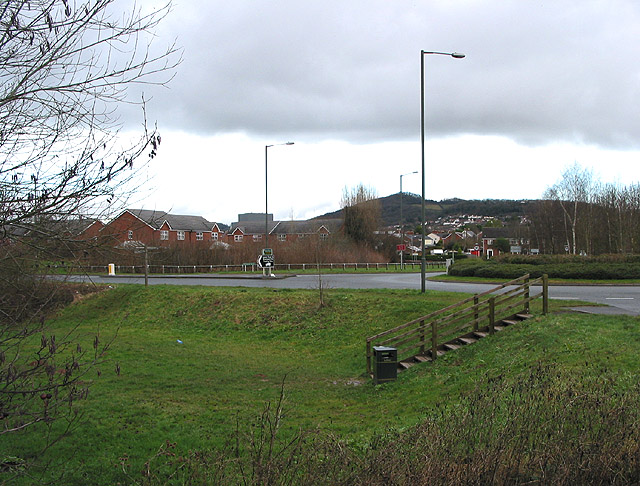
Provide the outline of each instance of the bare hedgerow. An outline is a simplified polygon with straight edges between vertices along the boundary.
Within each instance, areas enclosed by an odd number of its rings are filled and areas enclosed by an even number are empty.
[[[638,484],[640,480],[640,387],[628,377],[621,377],[604,370],[592,370],[570,373],[539,365],[513,380],[500,376],[489,378],[455,404],[444,404],[432,408],[422,423],[405,431],[381,431],[364,444],[348,443],[324,431],[300,432],[281,438],[282,397],[273,409],[269,404],[247,433],[239,427],[234,438],[222,449],[180,456],[176,451],[145,473],[147,484],[206,484],[212,477],[230,485],[317,485],[372,486],[441,484],[445,485],[526,484],[551,485],[598,484]]]
[[[371,448],[366,457],[367,465],[360,474],[371,484],[423,484],[588,484],[631,484],[640,481],[640,390],[636,384],[620,383],[618,377],[605,372],[588,374],[560,372],[549,366],[538,366],[521,376],[515,382],[499,376],[482,385],[456,405],[436,407],[422,424],[409,431],[380,437],[376,446]]]

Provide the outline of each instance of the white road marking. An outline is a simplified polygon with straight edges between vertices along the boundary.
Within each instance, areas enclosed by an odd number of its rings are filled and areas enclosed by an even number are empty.
[[[608,300],[634,300],[634,298],[632,297],[609,297],[605,299]]]

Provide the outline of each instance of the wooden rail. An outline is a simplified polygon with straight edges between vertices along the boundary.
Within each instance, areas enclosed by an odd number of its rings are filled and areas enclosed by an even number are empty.
[[[250,272],[261,273],[261,269],[254,262],[239,264],[209,265],[148,265],[149,274],[200,274],[223,272]],[[345,271],[372,270],[379,270],[400,271],[403,267],[407,270],[419,271],[422,263],[410,261],[402,264],[398,263],[320,263],[321,270],[341,270]],[[55,265],[55,269],[59,271],[90,273],[108,273],[108,265],[83,266],[63,265]],[[277,271],[317,270],[319,264],[313,263],[277,263],[272,270]],[[144,274],[144,265],[115,265],[116,274]],[[446,262],[425,262],[429,270],[439,269],[445,270]]]
[[[414,358],[419,361],[434,360],[455,342],[464,343],[465,336],[469,337],[474,333],[483,333],[494,334],[501,321],[511,323],[508,319],[518,314],[529,315],[531,301],[539,298],[543,299],[543,314],[548,313],[548,275],[530,281],[530,274],[523,276],[439,310],[377,334],[366,339],[366,351],[367,373],[372,374],[373,346],[383,346],[397,348],[398,363]],[[531,287],[541,285],[542,291],[531,296]]]

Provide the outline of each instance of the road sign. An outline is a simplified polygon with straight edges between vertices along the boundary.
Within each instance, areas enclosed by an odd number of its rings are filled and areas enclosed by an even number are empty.
[[[271,248],[266,248],[262,250],[262,254],[258,258],[258,265],[263,268],[273,267],[275,261],[273,251]]]
[[[273,267],[274,263],[274,261],[272,257],[271,258],[267,256],[260,255],[258,258],[257,262],[259,267],[262,268],[266,268]]]
[[[405,251],[406,249],[406,244],[398,244],[397,247],[397,251]]]

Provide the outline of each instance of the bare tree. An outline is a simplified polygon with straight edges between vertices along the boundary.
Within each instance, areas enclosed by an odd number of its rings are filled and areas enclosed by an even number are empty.
[[[532,206],[531,215],[535,237],[552,253],[561,252],[560,246],[567,246],[571,253],[575,254],[579,250],[584,250],[589,254],[616,253],[635,253],[639,251],[640,231],[640,185],[636,183],[629,186],[609,183],[605,184],[593,179],[592,172],[574,164],[565,171],[561,180],[546,190],[543,199]],[[560,239],[565,240],[559,245]]]
[[[105,348],[97,335],[91,353],[74,345],[72,336],[47,335],[46,320],[48,310],[68,300],[58,286],[40,276],[37,266],[44,259],[54,257],[69,234],[67,220],[81,214],[97,214],[122,200],[136,186],[136,168],[155,156],[161,140],[156,130],[147,128],[143,99],[139,100],[142,129],[137,141],[127,144],[120,139],[117,107],[128,101],[127,88],[140,83],[165,85],[170,79],[180,59],[180,52],[173,44],[156,53],[147,39],[170,10],[170,4],[148,13],[117,11],[114,0],[71,1],[67,0],[6,0],[0,3],[0,414],[1,434],[23,431],[39,424],[49,425],[61,415],[74,423],[73,402],[87,395],[79,380],[100,358]],[[40,348],[27,345],[35,335],[40,335]]]
[[[638,231],[640,204],[640,187],[637,183],[626,187],[615,184],[604,184],[598,194],[597,201],[602,222],[601,226],[606,229],[607,239],[606,244],[609,252],[628,253],[638,252]]]
[[[627,189],[627,194],[630,211],[629,219],[630,241],[631,252],[636,253],[640,252],[640,183],[631,184]]]
[[[82,212],[94,213],[115,202],[134,174],[133,164],[143,152],[153,158],[161,138],[155,130],[147,130],[145,118],[141,116],[144,127],[139,141],[123,149],[119,144],[116,106],[127,99],[127,87],[135,83],[166,84],[179,60],[179,53],[173,45],[155,55],[145,37],[169,11],[169,5],[143,16],[138,10],[123,17],[111,7],[115,0],[100,0],[72,5],[66,0],[7,0],[0,8],[0,225],[10,238],[9,226],[34,230],[34,223],[45,218],[55,219]]]
[[[557,200],[560,204],[569,226],[568,228],[567,243],[569,245],[571,253],[577,254],[577,233],[578,221],[580,216],[579,209],[582,205],[588,204],[592,198],[593,194],[593,176],[591,171],[583,168],[579,164],[575,163],[565,170],[562,175],[562,179],[546,191],[543,197],[546,199]]]
[[[380,208],[376,193],[373,189],[360,184],[354,188],[349,189],[345,187],[343,191],[343,196],[341,202],[344,218],[344,226],[345,234],[357,243],[361,243],[367,245],[372,245],[374,238],[374,232],[378,229],[380,218]]]

